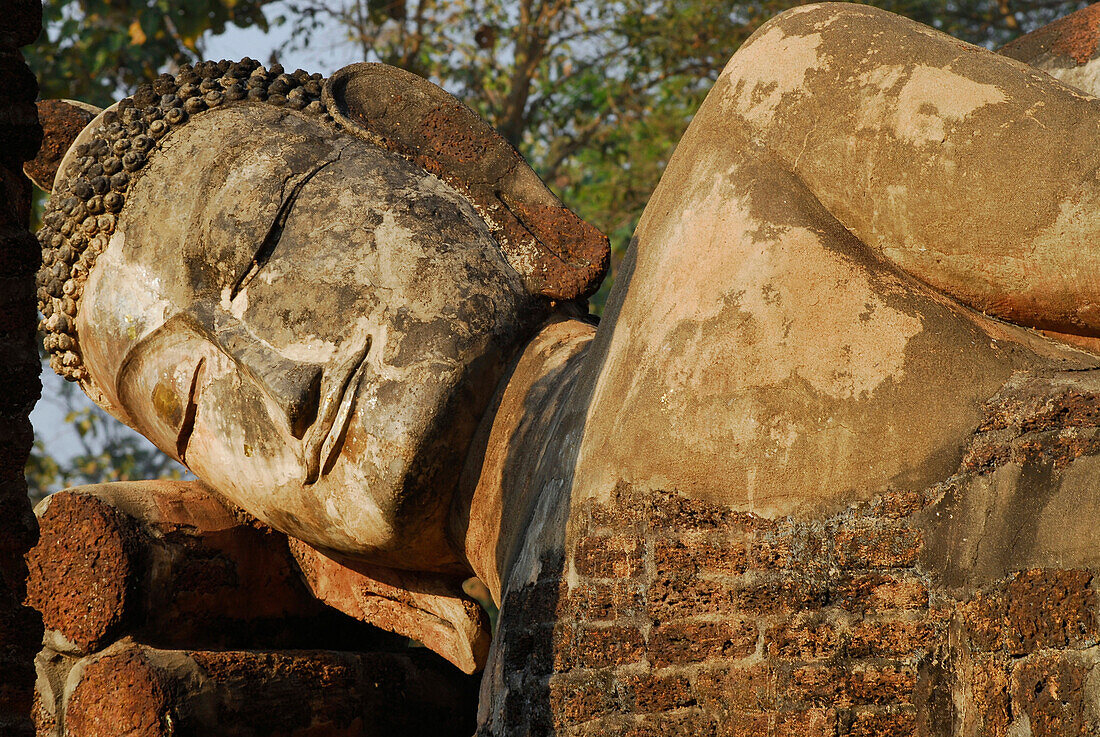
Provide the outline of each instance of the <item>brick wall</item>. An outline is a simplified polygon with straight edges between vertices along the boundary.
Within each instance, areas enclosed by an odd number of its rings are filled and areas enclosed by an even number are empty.
[[[33,157],[42,138],[34,102],[37,92],[36,82],[18,49],[34,41],[41,27],[41,6],[37,0],[10,0],[0,15],[0,582],[0,734],[15,737],[32,734],[30,719],[34,673],[32,661],[43,631],[36,613],[22,606],[26,574],[22,556],[33,542],[37,531],[27,498],[23,469],[33,440],[28,415],[39,394],[39,363],[34,341],[35,315],[34,275],[39,263],[38,243],[27,230],[30,204],[30,184],[22,174],[22,162]]]
[[[925,528],[918,523],[944,495],[946,484],[922,493],[893,494],[852,506],[835,516],[815,521],[770,520],[667,492],[639,493],[622,484],[606,503],[573,504],[571,541],[562,555],[543,559],[541,579],[507,595],[500,618],[506,688],[500,714],[483,727],[484,734],[651,735],[807,737],[933,735],[1066,737],[1100,732],[1100,626],[1095,576],[1086,568],[1029,568],[978,586],[950,591],[927,571]],[[995,419],[1006,398],[990,403],[991,422],[980,430],[952,485],[993,472],[997,462],[974,463],[977,446],[991,448],[989,432],[1002,432],[1001,447],[1047,448],[1023,461],[1063,467],[1092,452],[1086,442],[1063,454],[1064,437],[1096,434],[1100,395],[1055,394],[1045,385],[1026,390],[1045,401],[1015,402],[1007,425]],[[1052,417],[1060,429],[1035,420],[1037,413]],[[1005,463],[1018,454],[1001,452]]]

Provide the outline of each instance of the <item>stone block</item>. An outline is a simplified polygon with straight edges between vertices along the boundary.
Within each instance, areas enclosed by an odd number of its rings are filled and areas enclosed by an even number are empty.
[[[683,620],[660,625],[651,631],[648,646],[648,656],[653,666],[662,667],[667,665],[695,663],[716,659],[734,659],[746,657],[755,651],[757,642],[757,630],[753,623],[734,620],[709,621],[705,620]]]

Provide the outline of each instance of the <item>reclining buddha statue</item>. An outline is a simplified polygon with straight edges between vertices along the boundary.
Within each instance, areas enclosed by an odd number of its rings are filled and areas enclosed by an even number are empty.
[[[382,64],[352,64],[327,79],[246,61],[187,65],[104,111],[57,103],[59,159],[36,161],[38,182],[53,191],[44,219],[38,295],[51,365],[110,413],[185,465],[199,481],[108,484],[63,491],[38,507],[43,539],[31,557],[31,600],[47,620],[37,709],[44,734],[100,734],[112,720],[133,719],[132,734],[314,734],[380,734],[396,713],[434,714],[426,735],[474,729],[472,722],[438,716],[467,686],[456,674],[481,672],[477,734],[1070,735],[1100,730],[1100,622],[1094,582],[1100,547],[1100,103],[1089,94],[1100,16],[1090,8],[995,54],[873,7],[830,3],[794,8],[762,26],[731,59],[685,133],[642,217],[598,326],[585,307],[608,267],[608,240],[562,205],[515,151],[476,115],[431,83]],[[293,720],[245,682],[285,683],[290,662],[300,665]],[[419,641],[459,668],[406,658],[396,643],[361,622]],[[362,690],[396,675],[421,685],[379,706]],[[476,576],[501,610],[495,630],[461,585]]]

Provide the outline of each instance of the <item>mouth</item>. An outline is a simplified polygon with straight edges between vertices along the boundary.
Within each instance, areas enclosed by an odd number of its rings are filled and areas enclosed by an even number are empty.
[[[345,441],[349,422],[353,412],[357,391],[366,367],[366,359],[369,354],[372,342],[369,336],[353,364],[353,368],[339,384],[333,383],[321,399],[321,407],[317,421],[305,444],[306,475],[305,484],[310,485],[329,472],[337,459]]]

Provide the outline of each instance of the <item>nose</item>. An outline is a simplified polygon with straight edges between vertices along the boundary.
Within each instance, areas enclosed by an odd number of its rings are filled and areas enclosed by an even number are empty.
[[[219,314],[213,320],[201,321],[212,326],[214,342],[242,368],[256,380],[270,400],[279,407],[286,419],[292,435],[297,439],[303,438],[307,430],[317,419],[323,370],[322,365],[288,359],[269,347],[252,333],[242,322],[231,316]]]
[[[294,438],[301,439],[317,418],[323,369],[321,365],[296,361],[283,357],[259,341],[239,324],[218,330],[219,344],[240,365],[253,375],[269,397],[282,410]]]
[[[247,363],[248,368],[257,376],[271,399],[281,408],[287,419],[292,435],[298,439],[303,438],[307,430],[317,419],[323,370],[320,365],[297,362],[280,357],[275,361],[266,356]],[[239,362],[245,363],[245,359],[238,357]]]

